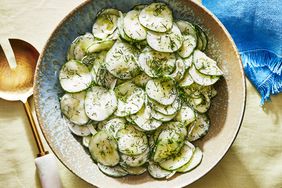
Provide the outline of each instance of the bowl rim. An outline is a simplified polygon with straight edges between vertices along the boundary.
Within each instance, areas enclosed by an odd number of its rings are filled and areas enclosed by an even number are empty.
[[[38,59],[35,71],[33,90],[33,94],[36,114],[40,128],[47,143],[50,148],[59,161],[70,171],[82,180],[86,182],[91,185],[97,186],[82,177],[67,165],[63,160],[56,152],[48,138],[47,134],[44,130],[43,123],[41,115],[39,111],[39,93],[37,85],[38,85],[37,81],[36,81],[38,77],[39,67],[42,61],[50,42],[53,37],[59,30],[63,24],[79,10],[88,4],[92,2],[92,0],[87,0],[81,3],[74,8],[58,23],[49,36],[47,41],[46,41]],[[200,3],[194,1],[190,1],[190,3],[206,12],[211,18],[215,20],[219,27],[223,30],[231,44],[239,61],[240,72],[242,77],[243,95],[243,105],[240,112],[240,119],[238,123],[236,132],[226,148],[223,155],[217,159],[217,160],[211,167],[206,169],[204,173],[201,174],[194,179],[189,185],[194,183],[201,178],[208,174],[211,170],[215,168],[224,157],[227,153],[233,144],[241,128],[245,113],[246,107],[247,92],[246,85],[246,79],[243,67],[242,60],[237,47],[231,35],[225,27],[217,17],[210,11]],[[183,182],[181,186],[187,186],[187,183]]]

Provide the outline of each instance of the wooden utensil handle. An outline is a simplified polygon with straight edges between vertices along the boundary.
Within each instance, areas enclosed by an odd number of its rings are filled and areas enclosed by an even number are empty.
[[[48,154],[48,151],[45,151],[45,150],[43,145],[39,134],[33,117],[31,111],[30,105],[29,104],[27,100],[24,104],[25,110],[27,114],[28,118],[28,119],[30,123],[34,138],[35,138],[36,144],[39,152],[37,156],[39,157]]]

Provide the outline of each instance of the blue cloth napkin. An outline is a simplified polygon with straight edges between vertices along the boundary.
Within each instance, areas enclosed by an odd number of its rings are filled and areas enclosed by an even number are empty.
[[[248,78],[257,89],[261,96],[261,106],[266,101],[270,100],[270,95],[274,95],[282,92],[282,0],[222,0],[224,1],[216,0],[202,0],[203,5],[213,12],[221,21],[225,26],[232,36],[240,52],[245,72]]]

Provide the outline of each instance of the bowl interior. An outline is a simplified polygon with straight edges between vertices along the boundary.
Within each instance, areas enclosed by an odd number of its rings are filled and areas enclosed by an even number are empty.
[[[70,170],[83,179],[88,182],[99,187],[105,187],[110,184],[113,187],[163,187],[181,187],[189,184],[200,178],[216,165],[228,150],[235,138],[239,129],[244,112],[245,102],[245,81],[241,62],[235,46],[230,36],[219,21],[204,8],[191,1],[182,0],[174,1],[164,1],[172,8],[175,18],[188,20],[201,26],[207,34],[209,40],[207,54],[219,62],[219,66],[224,70],[224,77],[215,85],[218,91],[218,95],[213,101],[211,108],[209,112],[211,120],[211,127],[209,133],[201,140],[196,143],[204,151],[204,156],[201,164],[194,170],[185,174],[180,174],[168,181],[166,180],[161,181],[152,179],[148,174],[137,176],[130,176],[116,179],[107,176],[100,172],[88,153],[81,144],[81,140],[75,136],[71,134],[67,126],[64,122],[60,111],[59,98],[63,92],[58,79],[58,74],[61,67],[65,62],[67,50],[72,41],[79,35],[90,32],[96,16],[97,12],[102,9],[111,7],[119,9],[125,12],[130,10],[135,5],[149,3],[152,1],[146,0],[108,0],[100,1],[88,1],[83,4],[70,13],[57,27],[49,39],[40,57],[37,67],[35,81],[34,93],[36,109],[41,128],[46,139],[52,149],[57,156]]]

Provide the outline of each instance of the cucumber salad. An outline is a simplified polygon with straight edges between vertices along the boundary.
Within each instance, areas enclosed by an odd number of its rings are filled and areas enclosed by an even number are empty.
[[[167,179],[178,173],[189,172],[200,164],[204,154],[194,141],[198,140],[207,134],[210,124],[207,112],[210,106],[212,98],[217,94],[213,86],[223,74],[216,62],[204,53],[208,43],[207,36],[200,27],[187,21],[173,19],[173,14],[170,8],[164,3],[153,3],[148,5],[140,5],[133,7],[127,14],[112,8],[101,10],[97,16],[91,32],[77,37],[70,45],[67,56],[67,61],[62,67],[59,74],[59,81],[65,93],[60,99],[61,110],[72,133],[82,137],[82,143],[89,151],[93,160],[104,174],[114,177],[122,177],[128,175],[140,175],[147,171],[153,177],[159,179]]]

